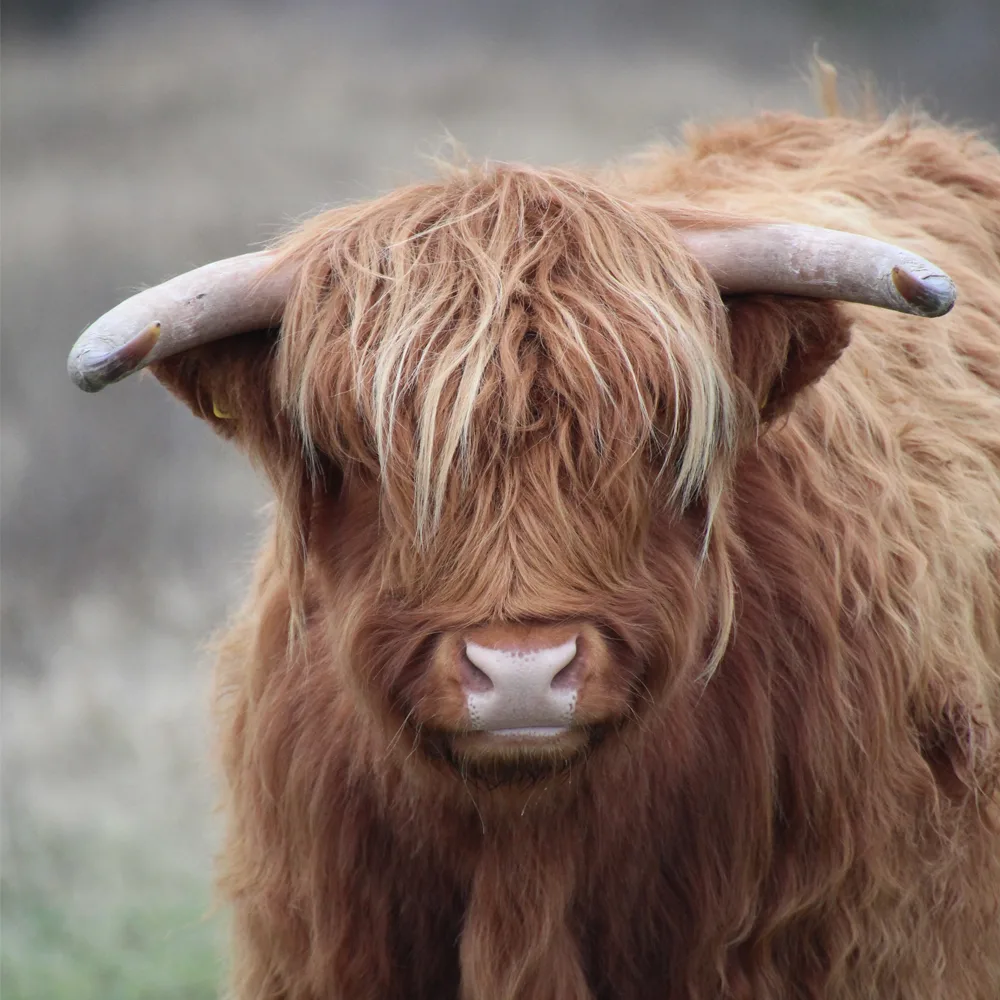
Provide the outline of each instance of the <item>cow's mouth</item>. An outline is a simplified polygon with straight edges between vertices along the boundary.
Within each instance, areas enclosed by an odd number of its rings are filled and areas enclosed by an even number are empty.
[[[509,741],[522,740],[547,740],[556,738],[571,731],[568,726],[523,726],[518,727],[488,730],[483,731],[483,735],[498,737]]]
[[[445,762],[465,779],[487,787],[506,785],[531,784],[561,774],[585,760],[605,737],[605,726],[572,726],[568,727],[527,727],[494,731],[479,731],[456,733],[439,733],[429,739],[430,754]]]

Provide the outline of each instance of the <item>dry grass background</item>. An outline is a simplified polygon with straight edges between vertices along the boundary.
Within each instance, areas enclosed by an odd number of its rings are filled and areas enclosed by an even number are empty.
[[[443,17],[433,31],[410,29],[385,2],[369,13],[294,5],[220,6],[159,5],[130,16],[105,12],[68,39],[6,38],[3,60],[2,240],[3,770],[2,778],[3,978],[5,999],[214,996],[219,920],[205,920],[214,838],[208,724],[209,665],[202,646],[237,598],[249,567],[265,493],[249,468],[145,377],[85,398],[64,376],[65,353],[80,329],[134,288],[269,238],[295,219],[331,203],[368,196],[430,170],[427,159],[448,131],[476,157],[593,164],[659,137],[674,138],[682,121],[777,107],[812,108],[802,77],[809,49],[808,26],[780,36],[779,44],[733,61],[739,30],[697,48],[658,32],[611,46],[598,36],[543,34],[528,40],[509,30],[457,28]],[[998,89],[994,83],[943,109],[953,116],[982,113]]]

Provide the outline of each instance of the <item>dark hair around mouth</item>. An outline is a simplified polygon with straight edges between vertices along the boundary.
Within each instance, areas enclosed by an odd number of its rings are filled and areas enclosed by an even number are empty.
[[[478,753],[458,748],[455,743],[456,736],[474,736],[474,733],[462,734],[422,730],[418,736],[419,745],[428,758],[445,764],[466,782],[487,791],[503,787],[528,789],[546,781],[558,778],[587,763],[614,729],[614,725],[605,723],[578,728],[587,737],[566,753],[554,752],[535,746],[513,746],[506,752]]]

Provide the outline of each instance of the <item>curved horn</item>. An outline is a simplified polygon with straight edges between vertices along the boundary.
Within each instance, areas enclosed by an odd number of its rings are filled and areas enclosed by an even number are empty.
[[[770,293],[839,300],[876,306],[926,317],[935,317],[947,313],[955,303],[956,291],[951,279],[932,263],[899,247],[859,235],[799,224],[762,224],[735,228],[680,231],[680,239],[705,268],[723,293]]]
[[[76,386],[93,393],[153,362],[225,337],[274,325],[281,318],[293,278],[290,270],[272,271],[274,255],[263,251],[220,260],[181,275],[132,296],[102,316],[79,337],[68,358],[68,371]]]

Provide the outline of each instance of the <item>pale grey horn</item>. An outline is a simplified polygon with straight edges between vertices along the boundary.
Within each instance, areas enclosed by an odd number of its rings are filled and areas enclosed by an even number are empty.
[[[290,269],[273,271],[274,255],[263,251],[216,261],[133,295],[102,316],[79,337],[68,358],[68,371],[76,386],[92,393],[150,364],[195,347],[233,335],[266,328],[280,322],[294,276]]]
[[[682,230],[678,233],[683,243],[702,264],[724,294],[769,293],[838,300],[875,306],[926,317],[935,317],[947,313],[955,303],[956,291],[952,280],[932,263],[897,246],[859,235],[799,224],[761,224],[731,228]]]

